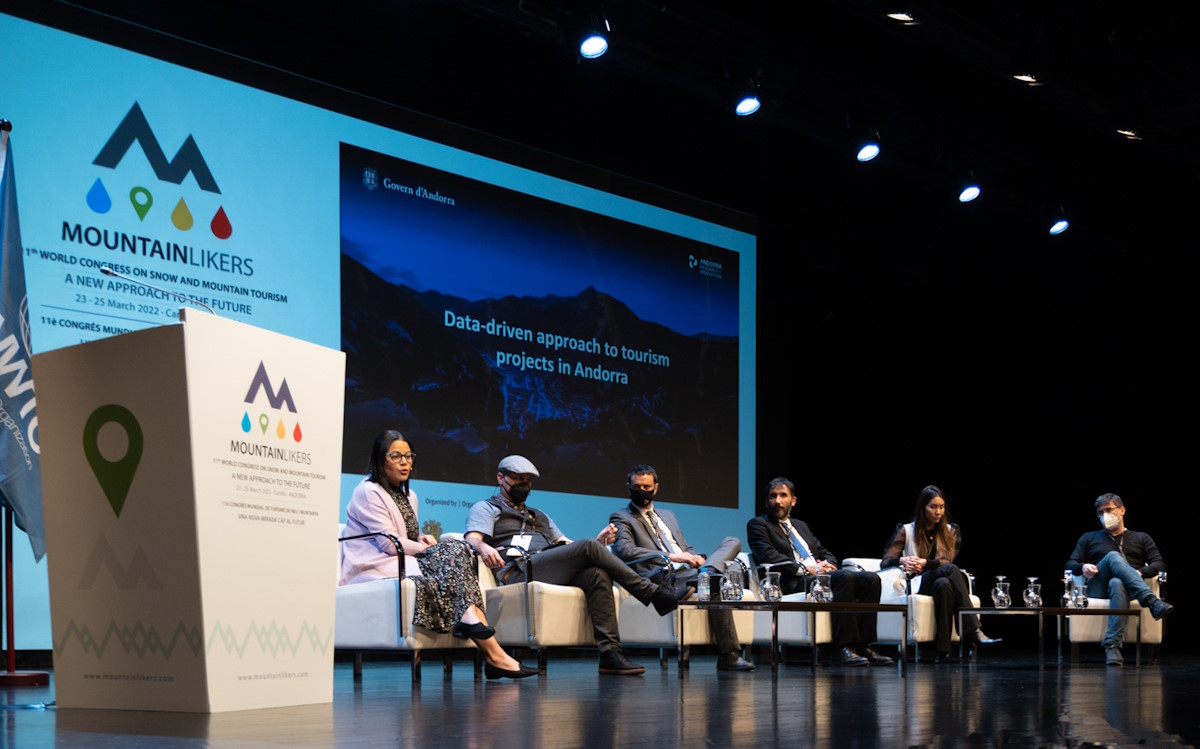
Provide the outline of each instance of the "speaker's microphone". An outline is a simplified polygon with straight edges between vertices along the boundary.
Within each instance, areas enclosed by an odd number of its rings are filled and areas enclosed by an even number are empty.
[[[99,269],[102,274],[109,276],[114,277],[149,288],[164,294],[175,297],[192,305],[202,307],[210,313],[216,316],[215,310],[207,304],[195,298],[166,289],[157,286],[144,281],[127,276],[118,272],[106,265],[102,265]]]

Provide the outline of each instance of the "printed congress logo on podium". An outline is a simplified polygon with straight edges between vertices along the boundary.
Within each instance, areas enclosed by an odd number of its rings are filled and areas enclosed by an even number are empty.
[[[278,390],[274,387],[264,365],[261,360],[245,397],[244,402],[253,406],[260,394],[264,394],[271,410],[278,412],[286,410],[289,414],[297,414],[297,409],[286,379],[281,380]],[[303,436],[298,416],[289,427],[285,413],[275,417],[274,435],[280,439],[286,439],[290,433],[292,439],[296,442],[301,442]],[[256,421],[262,435],[267,435],[273,420],[272,415],[264,411],[258,414]],[[243,432],[250,434],[255,425],[247,408],[244,412],[240,425]]]
[[[221,192],[193,136],[189,134],[172,159],[168,160],[162,148],[138,102],[134,103],[129,111],[113,132],[93,162],[97,166],[115,170],[135,144],[138,145],[158,180],[181,187],[187,175],[191,174],[200,190],[220,196]],[[113,191],[122,192],[124,187],[117,191],[115,175],[107,186],[101,177],[96,178],[86,195],[86,203],[96,214],[107,214],[113,207]],[[132,209],[140,221],[144,221],[155,205],[154,191],[143,185],[134,185],[129,189],[128,198]],[[187,232],[193,228],[195,220],[187,200],[182,194],[169,214],[171,223],[178,231]],[[223,207],[219,205],[209,222],[210,231],[216,239],[225,240],[232,236],[232,226]]]

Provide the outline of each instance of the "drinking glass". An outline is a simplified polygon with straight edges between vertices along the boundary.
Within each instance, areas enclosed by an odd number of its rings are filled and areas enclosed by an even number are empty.
[[[729,584],[729,596],[722,595],[725,600],[741,600],[743,595],[744,581],[742,566],[735,561],[731,561],[726,565],[725,574],[725,579]]]
[[[1088,608],[1088,600],[1086,588],[1086,583],[1075,583],[1074,578],[1073,579],[1071,593],[1072,607],[1077,608]]]
[[[768,572],[766,575],[761,587],[765,600],[774,602],[781,600],[780,576],[781,572]]]
[[[720,584],[720,599],[728,601],[733,600],[738,600],[740,597],[740,591],[736,591],[732,581],[728,574],[722,576]]]
[[[809,591],[809,601],[817,603],[827,603],[832,601],[833,597],[830,578],[829,574],[811,575]]]
[[[1007,609],[1011,604],[1011,598],[1009,592],[1009,583],[1004,581],[1006,576],[1001,575],[996,577],[997,581],[992,591],[992,598],[995,609]]]
[[[1031,581],[1024,592],[1023,597],[1026,607],[1033,608],[1039,608],[1043,605],[1040,593],[1041,585],[1035,582],[1036,578],[1030,578]]]

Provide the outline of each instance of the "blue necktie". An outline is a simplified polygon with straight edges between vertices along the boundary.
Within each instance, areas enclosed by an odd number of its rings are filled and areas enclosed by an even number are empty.
[[[785,521],[785,529],[790,540],[793,546],[796,550],[801,560],[807,559],[811,556],[810,552],[806,549],[799,536],[798,533],[789,521]]]

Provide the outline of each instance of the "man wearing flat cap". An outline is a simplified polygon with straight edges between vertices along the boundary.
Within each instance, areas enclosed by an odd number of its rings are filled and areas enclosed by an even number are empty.
[[[607,549],[617,533],[611,523],[593,539],[573,541],[565,536],[550,517],[526,504],[534,480],[540,475],[531,461],[520,455],[510,455],[499,462],[497,476],[499,492],[488,499],[475,504],[469,511],[465,537],[495,574],[498,584],[525,582],[523,552],[538,555],[533,570],[533,580],[577,587],[584,591],[598,649],[600,673],[631,675],[643,673],[645,668],[632,662],[621,648],[612,583],[617,582],[641,602],[664,614],[678,606],[674,592],[640,576]]]

